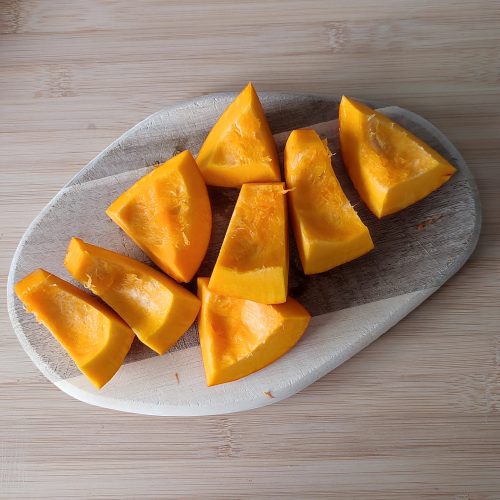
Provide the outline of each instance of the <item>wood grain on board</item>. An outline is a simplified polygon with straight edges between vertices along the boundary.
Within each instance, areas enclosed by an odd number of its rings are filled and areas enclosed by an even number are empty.
[[[329,375],[292,398],[263,409],[221,417],[161,419],[121,414],[76,402],[50,385],[28,359],[13,333],[4,307],[0,314],[2,379],[0,383],[0,496],[6,498],[141,498],[223,497],[318,496],[341,498],[498,498],[500,490],[500,220],[498,214],[500,191],[500,80],[498,52],[500,41],[500,8],[496,0],[431,2],[395,1],[253,1],[119,2],[90,0],[86,2],[5,1],[0,6],[0,175],[0,255],[3,297],[8,267],[17,242],[31,220],[70,177],[130,126],[163,107],[203,94],[242,88],[251,79],[258,89],[336,95],[344,93],[410,108],[436,124],[460,150],[478,182],[483,210],[483,227],[478,249],[465,267],[420,308],[367,349]]]
[[[164,415],[198,415],[233,412],[277,402],[307,386],[364,348],[417,306],[461,268],[476,247],[481,218],[477,188],[463,159],[442,133],[421,117],[399,107],[384,107],[379,110],[411,131],[438,151],[458,169],[443,187],[407,209],[380,220],[371,214],[351,184],[342,161],[338,138],[338,99],[329,97],[261,92],[261,99],[275,137],[280,158],[291,127],[313,127],[327,140],[332,154],[335,173],[349,199],[370,231],[375,244],[374,250],[350,263],[317,275],[304,276],[293,236],[290,240],[289,294],[306,307],[313,317],[307,333],[293,350],[271,366],[243,380],[215,388],[207,388],[198,349],[178,352],[199,345],[196,322],[168,353],[159,359],[155,352],[135,340],[121,370],[105,388],[98,391],[86,380],[58,342],[25,308],[14,292],[13,285],[39,266],[83,288],[68,272],[63,264],[69,240],[74,236],[151,264],[146,256],[105,213],[108,206],[137,180],[179,151],[187,149],[196,155],[209,130],[236,94],[229,93],[204,96],[158,111],[122,135],[70,181],[38,216],[22,238],[12,262],[7,291],[9,311],[14,329],[27,353],[46,376],[68,393],[93,404],[132,412]],[[210,188],[209,193],[213,210],[213,229],[209,249],[196,275],[210,277],[238,194],[236,189]],[[174,372],[183,370],[183,383],[173,384]],[[187,286],[196,294],[196,277]],[[267,398],[262,395],[270,389],[275,397]],[[74,387],[85,394],[74,394]]]

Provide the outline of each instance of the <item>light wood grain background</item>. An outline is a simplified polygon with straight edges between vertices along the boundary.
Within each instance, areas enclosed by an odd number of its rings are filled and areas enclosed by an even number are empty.
[[[258,89],[353,95],[407,107],[433,121],[457,145],[476,176],[482,198],[484,222],[479,247],[468,264],[426,303],[369,348],[320,381],[289,400],[259,410],[219,417],[191,418],[159,418],[122,414],[85,405],[66,396],[45,380],[23,352],[13,332],[3,303],[0,313],[0,498],[271,498],[417,498],[500,499],[500,5],[499,1],[366,0],[125,2],[105,1],[0,1],[0,6],[0,244],[2,303],[9,263],[18,241],[30,221],[66,181],[118,135],[149,114],[169,104],[205,93],[240,89],[251,78]]]

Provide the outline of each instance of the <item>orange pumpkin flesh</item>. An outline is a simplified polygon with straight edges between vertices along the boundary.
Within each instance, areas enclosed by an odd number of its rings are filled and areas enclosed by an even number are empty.
[[[228,187],[240,187],[243,183],[256,182],[271,182],[280,180],[280,173],[278,157],[275,143],[260,102],[253,86],[250,82],[236,99],[231,103],[221,116],[208,135],[200,150],[197,160],[200,170],[207,184],[215,186]]]
[[[292,224],[303,268],[305,275],[323,272],[350,261],[370,251],[374,246],[367,228],[360,219],[342,190],[332,168],[329,149],[314,130],[302,129],[291,132],[287,141],[284,154],[285,162],[285,175],[287,184]]]
[[[138,181],[109,206],[106,212],[111,219],[122,228],[135,243],[164,271],[179,282],[188,282],[193,278],[205,255],[210,238],[212,221],[211,209],[206,186],[193,157],[188,151],[184,151],[163,164]]]
[[[69,283],[42,269],[38,269],[20,281],[15,288],[16,293],[28,311],[34,313],[38,321],[47,327],[68,353],[81,371],[99,389],[110,380],[123,363],[134,338],[134,334],[124,321],[103,303]]]
[[[241,190],[210,280],[209,288],[219,294],[269,304],[283,303],[287,300],[288,280],[288,234],[286,204],[284,183],[266,183],[264,184],[244,184]]]
[[[293,347],[306,330],[310,320],[310,316],[306,309],[295,300],[290,297],[284,304],[270,305],[219,295],[208,288],[208,278],[198,278],[198,294],[202,303],[199,318],[200,343],[202,352],[207,384],[210,386],[236,380],[262,369],[280,357]]]
[[[172,347],[187,330],[196,318],[200,305],[199,299],[171,279],[147,265],[125,256],[87,243],[77,238],[71,238],[64,264],[73,277],[97,295],[124,319],[143,343],[161,355]]]
[[[414,135],[385,116],[365,105],[344,96],[341,101],[339,113],[340,141],[342,156],[351,180],[363,200],[374,214],[379,218],[399,211],[422,199],[441,186],[455,173],[456,169],[432,148]]]
[[[237,380],[268,365],[288,351],[300,339],[310,322],[310,314],[296,301],[288,296],[288,245],[286,191],[280,177],[276,146],[259,99],[250,83],[221,116],[205,140],[198,157],[199,167],[189,152],[184,151],[142,178],[110,205],[106,212],[163,270],[179,282],[190,282],[205,256],[211,234],[212,216],[205,182],[219,187],[242,187],[211,278],[198,278],[198,299],[163,274],[142,263],[73,237],[64,262],[71,274],[113,308],[119,316],[99,300],[40,268],[16,284],[15,291],[21,301],[62,345],[85,376],[99,389],[109,381],[122,364],[136,335],[159,354],[171,347],[192,323],[199,310],[200,341],[208,386]],[[371,108],[344,96],[339,107],[339,133],[342,156],[351,180],[370,210],[379,218],[404,209],[442,186],[457,171],[441,155],[407,130]],[[327,145],[313,130],[298,130],[291,133],[285,148],[285,170],[293,228],[305,274],[322,272],[356,258],[374,248],[369,232],[349,203],[332,169]]]

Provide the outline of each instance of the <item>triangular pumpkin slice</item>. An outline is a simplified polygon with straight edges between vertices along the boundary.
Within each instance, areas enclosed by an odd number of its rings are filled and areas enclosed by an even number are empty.
[[[189,151],[184,151],[156,168],[138,181],[109,206],[106,213],[162,270],[179,282],[190,282],[205,256],[210,238],[212,221],[211,209],[206,186],[194,159]]]
[[[271,182],[280,180],[280,173],[278,157],[275,143],[261,104],[253,86],[250,82],[247,86],[227,108],[211,130],[201,148],[197,160],[198,165],[207,184],[215,186],[228,187],[240,187],[243,183],[254,182]]]
[[[34,313],[38,322],[47,327],[68,353],[82,373],[99,389],[109,381],[121,366],[129,350],[135,335],[124,321],[103,303],[73,285],[42,269],[38,269],[20,281],[15,288],[16,293],[28,311]]]
[[[89,244],[77,238],[72,238],[67,251],[64,263],[71,275],[103,300],[118,314],[123,318],[142,342],[161,355],[172,347],[187,330],[194,321],[198,313],[200,305],[199,299],[177,283],[162,273],[141,262],[100,247]]]
[[[350,261],[370,251],[374,246],[368,229],[361,220],[345,195],[336,177],[331,164],[331,154],[327,145],[314,130],[300,129],[292,132],[287,141],[284,154],[285,162],[285,174],[289,197],[292,224],[303,268],[305,275],[323,272]]]
[[[238,198],[217,260],[209,284],[211,290],[220,294],[268,304],[284,303],[287,299],[288,279],[288,231],[287,224],[286,191],[283,183],[243,184]]]
[[[304,333],[310,321],[310,316],[307,310],[291,297],[284,304],[270,305],[220,295],[208,289],[208,278],[198,278],[198,294],[202,302],[199,320],[200,341],[207,384],[209,386],[236,380],[262,369],[283,355],[292,348]]]
[[[339,111],[340,141],[342,156],[349,175],[360,196],[374,214],[379,218],[399,211],[422,199],[445,183],[457,170],[431,147],[411,133],[382,114],[365,105],[344,96],[341,101]]]

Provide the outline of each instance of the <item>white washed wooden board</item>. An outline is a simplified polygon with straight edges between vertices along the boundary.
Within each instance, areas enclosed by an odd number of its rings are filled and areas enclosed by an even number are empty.
[[[7,292],[9,312],[16,334],[27,353],[48,379],[65,392],[87,403],[130,412],[159,415],[197,415],[226,413],[258,407],[284,399],[312,383],[367,346],[426,299],[463,265],[474,249],[479,235],[481,215],[476,186],[462,157],[441,132],[418,115],[397,107],[382,107],[381,111],[411,130],[438,150],[458,168],[458,172],[444,187],[408,209],[380,221],[374,218],[360,201],[345,173],[338,150],[337,131],[338,100],[330,97],[275,93],[260,94],[280,151],[289,129],[313,125],[327,139],[334,154],[334,168],[348,196],[371,231],[376,247],[373,252],[355,261],[323,274],[307,278],[302,274],[292,237],[290,292],[313,313],[310,328],[295,348],[270,366],[242,380],[209,388],[205,384],[196,324],[165,356],[159,357],[136,340],[122,368],[104,388],[98,391],[79,372],[71,360],[47,330],[26,313],[13,291],[13,284],[37,267],[42,267],[72,282],[63,265],[63,259],[69,238],[75,236],[148,262],[147,257],[106,217],[104,210],[119,194],[152,168],[153,163],[164,161],[183,148],[196,154],[206,134],[235,94],[227,93],[206,96],[162,110],[132,128],[97,157],[65,186],[33,222],[21,240],[10,269]],[[209,189],[215,217],[211,248],[198,274],[209,275],[237,195],[237,190]]]

